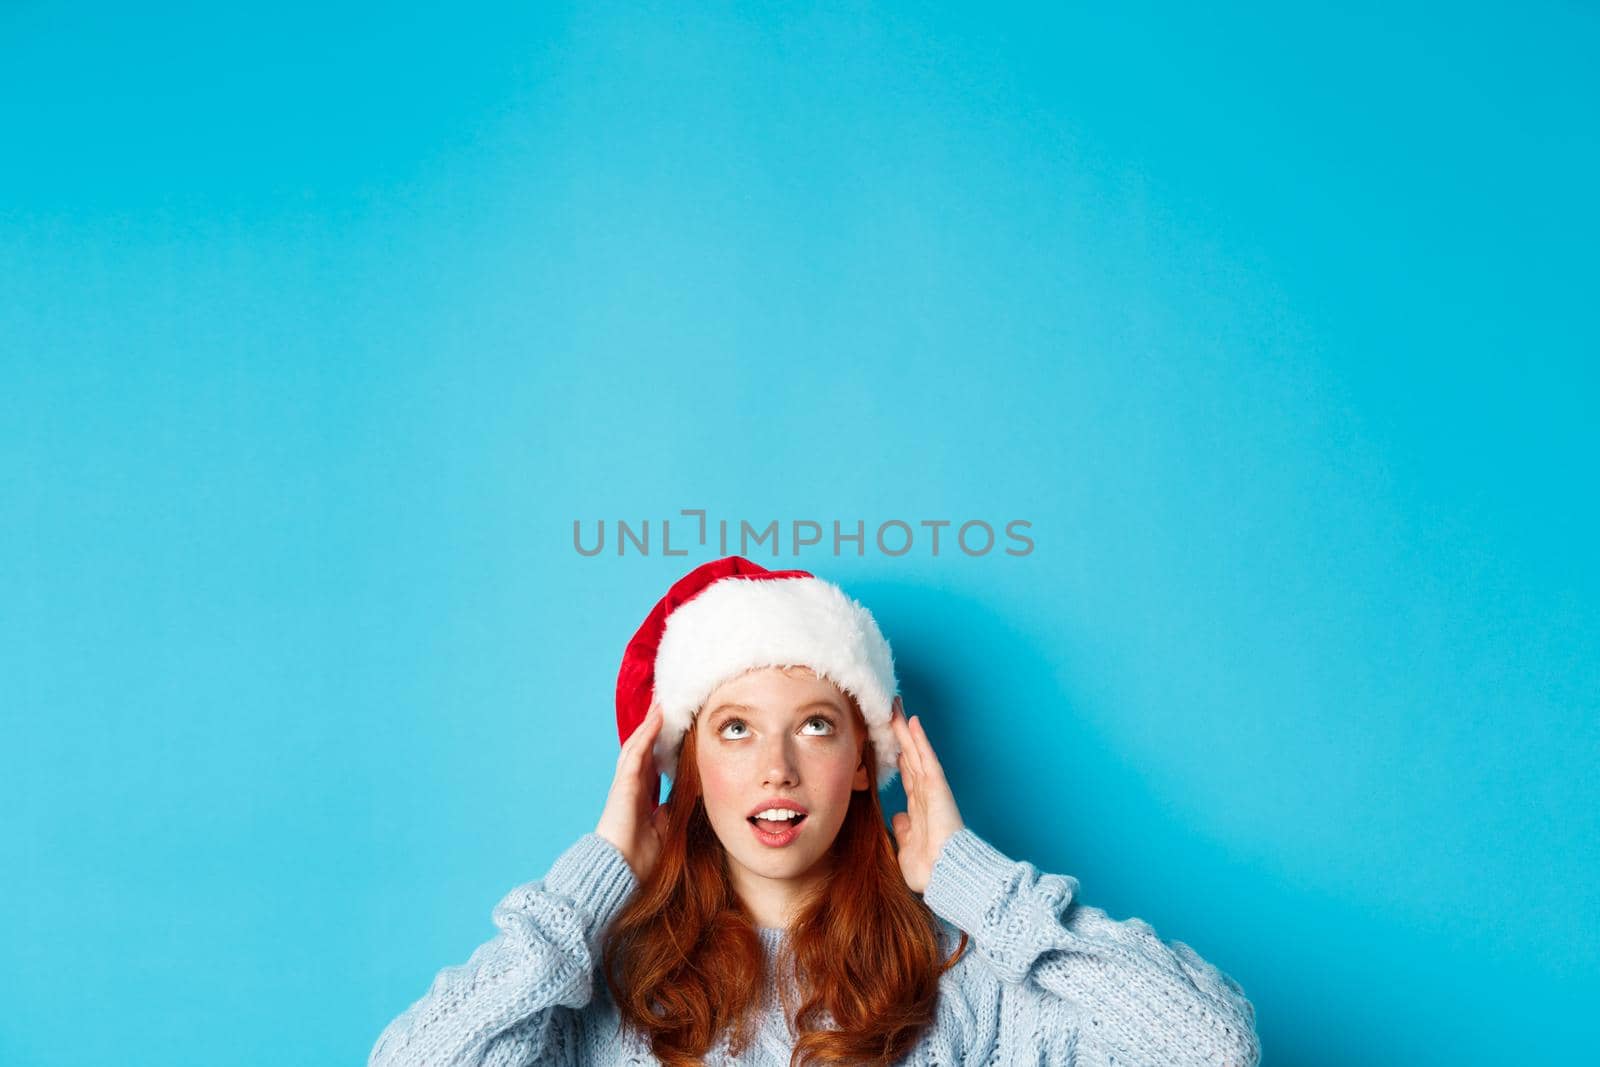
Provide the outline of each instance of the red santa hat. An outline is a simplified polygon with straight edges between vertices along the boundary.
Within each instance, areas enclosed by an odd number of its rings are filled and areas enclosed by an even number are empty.
[[[896,776],[899,746],[889,722],[898,688],[891,649],[869,611],[835,585],[802,570],[768,570],[738,555],[702,564],[677,581],[655,605],[626,648],[619,673],[616,700],[619,739],[625,741],[646,717],[653,700],[662,705],[663,723],[654,750],[658,771],[674,778],[681,740],[706,700],[719,685],[755,667],[806,666],[854,697],[866,722],[876,755],[875,779],[880,790]]]

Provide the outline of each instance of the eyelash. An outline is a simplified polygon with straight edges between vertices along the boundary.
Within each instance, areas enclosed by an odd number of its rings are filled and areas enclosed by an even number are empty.
[[[823,722],[829,726],[830,732],[826,734],[818,734],[810,736],[831,736],[837,725],[828,716],[816,715],[806,719],[806,725],[815,722]],[[743,719],[731,718],[722,723],[718,728],[718,735],[720,738],[722,734],[730,725],[737,724],[749,728]],[[738,740],[738,738],[722,738],[726,740]]]

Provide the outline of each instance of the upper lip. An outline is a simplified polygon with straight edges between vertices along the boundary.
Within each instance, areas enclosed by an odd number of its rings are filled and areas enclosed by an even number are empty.
[[[803,815],[809,814],[807,808],[796,801],[784,798],[776,798],[764,801],[754,808],[747,814],[747,818],[751,818],[764,811],[775,808],[795,811]]]

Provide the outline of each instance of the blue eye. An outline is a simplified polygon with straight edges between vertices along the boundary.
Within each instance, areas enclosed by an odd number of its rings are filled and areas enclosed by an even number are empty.
[[[812,736],[827,736],[836,732],[833,722],[824,716],[812,716],[804,725],[808,728],[814,724],[821,724],[825,729],[819,733],[813,733]],[[730,737],[727,732],[731,727],[737,727],[742,730],[748,730],[747,724],[743,720],[737,719],[729,719],[722,724],[719,729],[719,735],[725,739],[735,739],[743,734]]]

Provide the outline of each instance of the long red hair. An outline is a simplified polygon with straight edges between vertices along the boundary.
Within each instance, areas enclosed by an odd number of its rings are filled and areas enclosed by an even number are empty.
[[[939,976],[958,961],[968,945],[965,932],[950,959],[941,959],[940,928],[931,909],[905,885],[875,786],[853,792],[845,819],[831,848],[830,874],[800,905],[775,964],[784,1006],[798,1032],[790,1067],[839,1063],[888,1065],[906,1054],[936,1015]],[[696,763],[696,726],[685,733],[669,798],[662,851],[656,866],[612,922],[604,937],[602,955],[605,982],[625,1024],[645,1036],[656,1058],[671,1067],[699,1064],[724,1031],[731,1031],[731,1050],[736,1056],[751,1040],[766,980],[765,954],[754,922],[733,891],[725,851],[705,813]],[[853,698],[849,701],[868,769],[877,765],[865,722]],[[795,978],[800,1000],[793,1004],[787,979]],[[826,1011],[834,1028],[821,1029]]]

